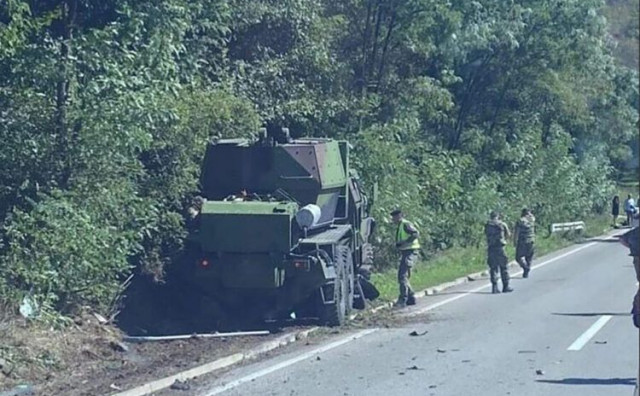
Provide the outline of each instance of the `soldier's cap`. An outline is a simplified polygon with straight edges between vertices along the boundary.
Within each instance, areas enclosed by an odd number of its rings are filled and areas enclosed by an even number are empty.
[[[521,216],[525,216],[531,213],[531,212],[528,208],[524,207],[526,208],[523,208],[521,212]]]
[[[490,217],[491,219],[495,219],[498,218],[499,214],[497,211],[494,210],[490,212]]]
[[[394,210],[390,212],[391,217],[392,216],[396,216],[402,214],[402,213],[401,209],[394,209]]]

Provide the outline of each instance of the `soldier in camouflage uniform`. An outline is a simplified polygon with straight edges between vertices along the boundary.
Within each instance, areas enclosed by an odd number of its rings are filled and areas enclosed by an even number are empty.
[[[510,232],[508,226],[500,220],[498,212],[492,211],[490,215],[490,219],[485,226],[485,233],[488,248],[487,255],[487,259],[490,270],[490,275],[492,286],[492,294],[500,293],[497,283],[498,281],[497,277],[499,271],[502,281],[502,292],[506,293],[514,291],[509,285],[510,279],[507,266],[508,260],[504,248],[507,244],[507,240],[510,236]]]
[[[523,270],[523,278],[528,278],[531,267],[534,254],[535,232],[535,218],[529,209],[526,208],[522,210],[521,217],[516,224],[514,234],[514,241],[516,248],[516,260]]]
[[[397,225],[395,246],[400,252],[401,256],[398,271],[399,296],[395,306],[400,308],[409,305],[415,305],[416,302],[414,293],[409,282],[411,274],[411,270],[417,261],[420,248],[420,244],[418,239],[419,235],[417,230],[410,221],[403,218],[403,214],[401,210],[397,209],[391,212],[393,223]]]

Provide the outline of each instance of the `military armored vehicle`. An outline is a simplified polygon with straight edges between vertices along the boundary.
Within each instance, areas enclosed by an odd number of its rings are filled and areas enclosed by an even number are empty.
[[[333,326],[342,324],[353,308],[363,308],[367,297],[375,299],[377,292],[360,271],[363,265],[371,263],[373,252],[370,241],[376,223],[369,214],[370,203],[364,193],[359,179],[349,162],[349,146],[348,142],[322,138],[291,139],[286,128],[273,133],[263,130],[254,139],[232,139],[212,141],[207,148],[201,175],[201,201],[196,210],[190,240],[195,249],[182,273],[199,292],[208,295],[211,310],[238,319],[277,319],[291,316],[319,318],[323,324]]]

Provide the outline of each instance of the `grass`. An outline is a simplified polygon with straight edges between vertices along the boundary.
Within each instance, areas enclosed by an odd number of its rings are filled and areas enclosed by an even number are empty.
[[[420,261],[412,271],[411,282],[413,289],[417,291],[459,278],[474,272],[479,272],[487,269],[486,260],[486,252],[484,248],[453,248],[428,261]],[[611,229],[611,218],[607,216],[599,216],[586,221],[585,230],[578,234],[574,233],[556,234],[548,236],[546,231],[541,232],[536,241],[536,255],[540,256],[568,246],[582,239],[600,235]],[[396,268],[379,273],[373,274],[372,280],[380,292],[380,300],[385,301],[393,301],[397,298],[398,292]],[[507,255],[512,258],[515,253],[514,247],[510,244],[507,248]]]

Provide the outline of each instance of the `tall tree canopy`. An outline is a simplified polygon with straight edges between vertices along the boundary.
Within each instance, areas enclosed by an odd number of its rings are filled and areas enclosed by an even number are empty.
[[[574,219],[603,209],[611,192],[611,172],[628,164],[638,125],[638,73],[614,61],[602,0],[473,1],[453,0],[0,0],[0,293],[0,298],[15,301],[30,293],[44,306],[64,310],[80,303],[106,304],[113,296],[119,280],[136,268],[159,278],[182,249],[184,205],[198,188],[199,165],[207,140],[214,136],[236,137],[251,134],[263,124],[289,126],[294,134],[347,138],[354,144],[355,162],[366,182],[380,184],[381,196],[375,207],[377,217],[385,220],[391,207],[402,206],[422,229],[429,250],[479,243],[479,226],[489,210],[498,208],[511,217],[523,206],[532,206],[541,222]],[[388,257],[389,231],[382,220],[378,266],[384,266]]]

